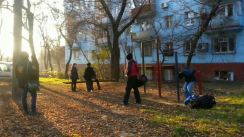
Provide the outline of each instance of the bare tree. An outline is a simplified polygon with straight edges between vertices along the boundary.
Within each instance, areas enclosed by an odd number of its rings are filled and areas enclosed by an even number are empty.
[[[61,71],[61,62],[64,57],[65,49],[65,47],[61,46],[57,46],[53,47],[51,51],[52,51],[52,55],[51,56],[56,63],[57,63],[58,67],[58,71]]]

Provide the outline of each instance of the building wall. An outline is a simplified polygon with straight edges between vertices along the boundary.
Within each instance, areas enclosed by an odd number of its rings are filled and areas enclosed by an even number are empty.
[[[199,39],[198,43],[208,43],[207,50],[203,52],[196,50],[191,62],[192,62],[192,67],[202,72],[202,78],[208,80],[212,80],[213,78],[214,70],[223,71],[234,72],[234,79],[238,81],[244,81],[243,74],[244,68],[243,63],[244,53],[244,31],[233,28],[227,28],[225,25],[224,28],[206,33]],[[156,14],[145,17],[138,20],[140,21],[153,21],[155,28],[159,28],[160,24],[164,27],[159,31],[159,35],[162,43],[161,47],[164,47],[164,44],[168,42],[173,41],[174,51],[178,53],[179,68],[184,68],[188,56],[185,53],[184,40],[186,40],[197,32],[193,29],[190,29],[199,26],[199,18],[194,18],[194,25],[190,26],[186,26],[186,22],[184,15],[190,9],[185,8],[178,4],[173,2],[168,2],[168,8],[164,9],[161,8],[161,3],[169,1],[167,0],[156,0]],[[237,23],[242,26],[244,25],[244,21],[243,12],[244,8],[239,8],[238,4],[235,0],[234,3],[233,16],[231,17],[214,18],[211,23],[211,27],[221,26],[219,24],[225,24],[233,25]],[[126,44],[120,44],[121,51],[120,54],[121,74],[123,74],[124,64],[126,63],[125,58],[126,56],[123,50],[123,46],[129,46],[133,47],[133,51],[134,59],[140,64],[142,63],[141,50],[141,42],[144,40],[138,41],[131,41],[131,36],[127,36],[126,35],[127,39],[120,39],[121,42],[126,41]],[[235,39],[235,52],[231,53],[218,54],[214,54],[214,49],[213,38],[218,37],[228,37],[232,35]],[[153,76],[155,80],[157,74],[156,71],[157,69],[155,64],[157,60],[156,51],[156,46],[155,42],[152,42],[152,56],[144,58],[146,64],[150,66],[153,70]],[[171,69],[172,71],[173,78],[175,78],[175,69],[174,65],[175,61],[175,56],[165,56],[165,59],[162,71],[163,76],[165,71]],[[165,28],[165,17],[173,14],[173,19],[174,23],[180,21],[181,25],[185,25],[188,29],[181,27],[177,27],[173,29],[175,30]],[[82,46],[84,46],[84,50],[88,51],[88,54],[91,54],[91,51],[95,49],[95,45],[90,42],[85,42],[81,39]],[[131,32],[135,33],[139,33],[141,31],[141,27],[138,22],[132,25]],[[86,64],[87,62],[83,56],[78,60],[73,59],[74,54],[72,57],[71,63]],[[194,3],[191,7],[194,12],[199,13],[199,5],[194,5]],[[68,57],[68,48],[67,48],[65,61],[67,61]],[[205,11],[209,13],[210,9],[206,7]],[[160,60],[163,58],[162,54],[159,54]],[[232,0],[225,0],[224,3],[230,2]],[[156,37],[154,33],[154,38],[149,39],[154,41]],[[192,4],[190,0],[188,4]],[[181,37],[177,36],[181,35]],[[243,6],[243,0],[242,1]]]

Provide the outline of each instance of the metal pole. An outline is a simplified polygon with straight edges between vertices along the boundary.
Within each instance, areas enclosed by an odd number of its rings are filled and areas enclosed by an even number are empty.
[[[202,95],[202,90],[201,77],[201,72],[199,71],[197,71],[198,84],[199,88],[199,95]]]
[[[143,75],[145,75],[145,70],[144,57],[144,49],[143,42],[141,42],[142,56],[143,70]],[[146,83],[144,86],[144,92],[146,95]]]
[[[156,42],[157,40],[157,63],[158,71],[157,69],[158,73],[158,87],[159,93],[159,97],[161,97],[161,78],[160,74],[161,76],[160,71],[161,67],[160,66],[161,63],[159,61],[159,41],[157,38]]]
[[[180,97],[179,88],[179,84],[178,71],[178,59],[177,52],[173,52],[175,53],[175,71],[176,79],[177,89],[177,93],[178,101],[180,101]]]

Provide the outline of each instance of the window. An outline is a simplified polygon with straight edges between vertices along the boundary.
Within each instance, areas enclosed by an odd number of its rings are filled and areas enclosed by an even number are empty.
[[[102,30],[97,30],[97,38],[101,38],[106,37],[106,32]]]
[[[213,45],[214,47],[213,46],[214,53],[231,53],[235,52],[235,41],[233,37],[220,37],[218,38],[214,38],[213,41]]]
[[[5,64],[0,64],[0,71],[5,72],[10,72],[11,71],[9,67]]]
[[[173,49],[173,43],[171,42],[167,42],[169,43],[165,43],[165,48],[163,49],[170,50],[168,49]]]
[[[127,48],[126,46],[126,50],[127,54],[132,53],[133,53],[133,49],[132,46],[128,46]]]
[[[141,25],[141,31],[146,31],[151,29],[152,27],[152,22],[142,22]]]
[[[74,51],[74,58],[75,60],[79,60],[80,58],[80,52],[78,51]]]
[[[193,12],[186,12],[185,17],[186,15],[186,24],[187,26],[191,26],[194,25],[194,21],[195,13]]]
[[[220,5],[219,9],[217,11],[218,15],[216,16],[222,16],[220,17],[225,16],[227,17],[228,16],[233,16],[234,11],[233,8],[234,10],[233,5],[234,7],[233,3],[229,3],[229,4]]]
[[[152,68],[146,68],[146,78],[147,76],[148,80],[152,80],[153,79],[152,74]]]
[[[144,47],[144,56],[151,57],[152,55],[152,50],[153,42],[145,42],[141,45]],[[141,56],[142,54],[142,49],[141,51]]]
[[[188,55],[191,49],[191,41],[187,40],[185,41],[184,42],[184,51],[185,55]],[[195,55],[195,50],[194,53]]]
[[[165,18],[166,26],[164,27],[168,28],[172,28],[173,26],[173,16],[166,16]]]

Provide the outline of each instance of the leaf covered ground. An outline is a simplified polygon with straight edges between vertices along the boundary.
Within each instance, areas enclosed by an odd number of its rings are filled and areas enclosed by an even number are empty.
[[[18,137],[23,136],[83,136],[105,136],[109,137],[118,136],[133,136],[131,137],[142,136],[146,137],[153,136],[157,137],[178,136],[218,136],[222,137],[229,136],[244,136],[244,99],[243,86],[236,84],[228,84],[206,83],[203,90],[205,94],[209,93],[214,94],[217,100],[217,106],[210,110],[193,110],[183,105],[183,91],[181,91],[181,102],[177,102],[176,89],[175,84],[163,84],[162,98],[158,98],[157,88],[147,87],[147,94],[144,94],[142,87],[140,89],[142,100],[142,104],[132,104],[135,101],[133,91],[130,98],[129,106],[125,107],[118,104],[122,101],[125,87],[125,83],[101,83],[103,90],[90,93],[85,91],[85,84],[78,84],[78,92],[70,92],[70,85],[62,84],[62,80],[54,79],[41,79],[41,90],[38,94],[37,106],[38,110],[44,113],[42,116],[23,116],[22,114],[20,102],[11,100],[11,85],[8,83],[1,82],[0,87],[0,137],[10,136],[14,136]],[[94,82],[94,89],[97,89],[97,87]],[[30,96],[27,101],[30,102]],[[196,86],[195,91],[198,91]]]

